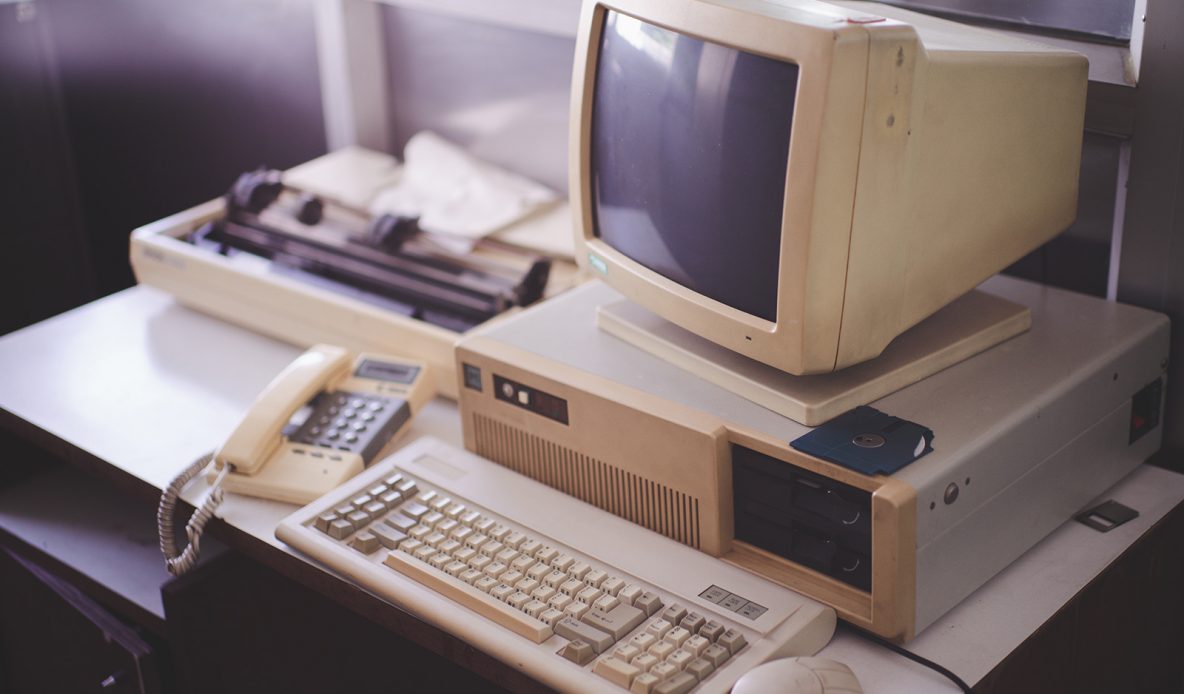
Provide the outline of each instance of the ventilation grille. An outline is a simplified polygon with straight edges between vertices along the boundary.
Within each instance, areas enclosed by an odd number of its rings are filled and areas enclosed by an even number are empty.
[[[599,460],[543,439],[479,414],[473,414],[478,454],[517,472],[630,521],[697,549],[700,543],[698,499],[609,465]]]

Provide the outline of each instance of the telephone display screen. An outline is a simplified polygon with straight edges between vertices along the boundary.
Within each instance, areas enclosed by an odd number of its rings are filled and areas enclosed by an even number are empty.
[[[359,365],[353,374],[358,377],[404,384],[409,384],[414,381],[420,370],[418,366],[369,359],[365,359]]]

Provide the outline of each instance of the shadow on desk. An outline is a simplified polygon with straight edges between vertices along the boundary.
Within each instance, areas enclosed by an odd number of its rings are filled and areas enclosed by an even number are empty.
[[[264,692],[348,692],[355,693],[404,691],[501,692],[496,686],[368,620],[342,609],[338,604],[238,554],[228,554],[168,584],[163,591],[168,636],[174,655],[174,673],[181,692],[259,693]]]

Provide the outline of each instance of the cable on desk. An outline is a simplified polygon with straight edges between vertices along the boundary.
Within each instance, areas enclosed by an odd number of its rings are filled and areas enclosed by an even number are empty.
[[[855,634],[873,642],[937,672],[948,678],[966,694],[971,694],[972,690],[970,686],[952,671],[901,646],[877,635],[852,625],[847,625]]]
[[[166,568],[173,576],[181,576],[196,564],[200,550],[200,539],[206,525],[223,499],[221,483],[232,467],[229,463],[224,465],[201,504],[196,509],[185,527],[187,543],[183,550],[178,553],[174,523],[174,513],[180,493],[189,481],[201,473],[213,458],[213,451],[198,458],[172,480],[162,493],[157,515],[160,549],[165,558]]]

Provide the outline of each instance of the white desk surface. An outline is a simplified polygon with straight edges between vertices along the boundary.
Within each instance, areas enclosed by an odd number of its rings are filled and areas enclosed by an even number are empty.
[[[181,307],[165,294],[149,287],[136,287],[0,338],[0,408],[160,489],[188,462],[216,446],[230,431],[261,389],[301,350]],[[1184,476],[1146,465],[1104,494],[1140,511],[1140,517],[1105,535],[1070,521],[906,646],[950,669],[972,684],[982,678],[1184,497]],[[820,655],[844,661],[853,669],[868,694],[958,691],[945,677],[841,630]],[[232,525],[272,545],[290,551],[272,536],[275,524],[295,507],[228,494],[218,514]],[[461,445],[460,423],[454,403],[437,399],[414,420],[411,438],[427,434]],[[185,496],[195,498],[202,490],[195,489]]]

